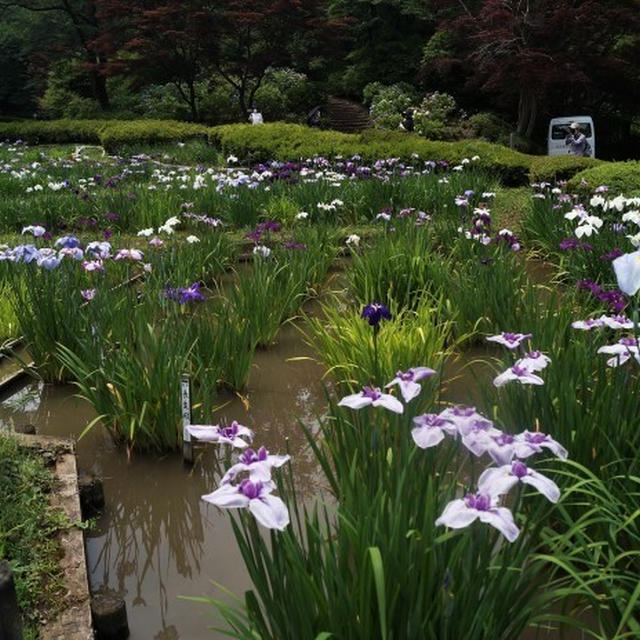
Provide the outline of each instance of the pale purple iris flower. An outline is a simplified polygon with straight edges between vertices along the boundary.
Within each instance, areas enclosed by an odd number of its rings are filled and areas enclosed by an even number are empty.
[[[104,266],[102,260],[98,259],[99,260],[84,261],[82,264],[83,269],[89,272],[98,271],[104,271]]]
[[[116,254],[114,258],[115,261],[127,259],[134,261],[138,261],[142,260],[143,254],[140,250],[136,249],[120,249]]]
[[[368,406],[379,407],[383,407],[395,413],[401,414],[404,410],[402,403],[396,398],[389,394],[382,393],[379,388],[372,388],[366,385],[360,393],[346,396],[339,401],[338,406],[344,406],[357,410]]]
[[[43,268],[47,270],[52,270],[58,267],[62,259],[58,257],[53,250],[49,249],[42,249],[39,256],[36,261],[38,266]]]
[[[84,257],[84,252],[81,247],[66,248],[66,247],[59,250],[58,254],[58,258],[63,259],[64,257],[68,257],[75,260],[82,260]]]
[[[438,445],[444,438],[446,434],[453,436],[457,436],[457,430],[454,424],[436,414],[430,413],[426,413],[413,418],[413,422],[416,426],[411,431],[412,437],[417,446],[423,449],[429,448]]]
[[[640,250],[631,253],[625,254],[612,261],[617,280],[619,289],[629,296],[633,296],[640,288]]]
[[[534,487],[551,502],[557,503],[560,496],[560,491],[556,483],[538,472],[529,468],[523,461],[515,460],[511,463],[499,467],[486,469],[480,476],[478,482],[478,489],[480,493],[488,493],[492,495],[503,495],[509,492],[511,488],[520,482]]]
[[[568,452],[563,446],[548,435],[540,432],[531,432],[527,430],[515,436],[514,441],[514,454],[516,458],[524,459],[541,452],[545,449],[547,449],[556,456],[561,459],[566,460],[568,456]]]
[[[513,435],[506,433],[501,433],[500,435],[494,436],[489,436],[487,439],[485,450],[495,463],[502,466],[511,462],[515,454],[516,439]]]
[[[571,323],[572,328],[582,330],[589,331],[604,326],[604,323],[601,318],[595,319],[590,318],[586,320],[575,321]]]
[[[419,395],[422,387],[417,382],[425,378],[436,374],[436,371],[427,367],[414,367],[408,369],[406,372],[398,371],[395,378],[384,387],[388,388],[398,383],[401,393],[404,399],[407,403]]]
[[[192,436],[201,441],[219,444],[228,444],[235,448],[239,448],[243,449],[249,446],[250,442],[253,440],[254,432],[250,429],[237,423],[237,421],[233,421],[229,426],[222,428],[218,425],[188,425],[187,429]]]
[[[598,349],[597,352],[614,356],[607,360],[607,365],[611,367],[616,367],[623,364],[633,357],[640,363],[640,356],[637,339],[633,337],[623,337],[616,344],[603,346]]]
[[[239,461],[227,470],[222,479],[220,484],[227,484],[232,482],[239,473],[248,472],[249,478],[252,482],[267,482],[271,480],[271,469],[280,467],[290,460],[290,455],[271,455],[263,445],[257,452],[250,448],[245,450],[240,457]]]
[[[503,332],[503,333],[487,337],[487,341],[501,344],[512,350],[517,348],[524,340],[532,338],[532,334],[528,334]]]
[[[23,228],[21,232],[22,236],[26,233],[31,233],[35,237],[42,237],[46,233],[46,229],[40,225],[30,225]]]
[[[538,350],[532,350],[526,354],[523,358],[519,359],[516,363],[518,365],[526,368],[533,372],[544,370],[552,360],[549,357]]]
[[[485,453],[490,444],[490,438],[500,436],[502,432],[498,429],[494,427],[492,422],[484,418],[480,418],[475,420],[466,427],[466,431],[462,436],[462,443],[470,452],[479,457]]]
[[[86,254],[91,254],[98,258],[105,259],[111,255],[111,245],[109,242],[99,241],[94,241],[87,244],[86,249]]]
[[[249,479],[244,479],[240,485],[225,484],[213,492],[202,496],[202,500],[222,508],[248,508],[259,523],[269,529],[285,530],[290,521],[289,512],[284,502],[279,498],[270,494],[275,489],[271,482],[253,482]]]
[[[444,409],[439,415],[439,417],[450,422],[455,426],[458,433],[463,436],[477,428],[479,421],[486,422],[490,427],[493,423],[476,411],[474,407],[455,406]]]
[[[497,376],[493,382],[494,386],[500,387],[512,381],[517,381],[523,384],[544,385],[544,380],[532,372],[529,368],[517,363],[516,364]]]
[[[77,237],[73,236],[62,236],[55,241],[54,246],[69,249],[79,248],[81,245],[80,241]]]
[[[602,315],[599,319],[604,325],[610,328],[615,330],[622,329],[628,330],[629,329],[633,329],[634,325],[632,320],[623,315],[616,315],[610,316]]]
[[[519,530],[515,524],[512,513],[507,508],[497,506],[498,501],[496,496],[480,492],[476,494],[468,493],[464,499],[456,499],[447,504],[442,514],[435,522],[436,526],[442,525],[455,529],[459,529],[467,527],[477,519],[496,528],[509,542],[513,542],[519,535]]]
[[[86,301],[90,301],[94,299],[96,294],[96,288],[92,289],[80,290],[81,295]]]

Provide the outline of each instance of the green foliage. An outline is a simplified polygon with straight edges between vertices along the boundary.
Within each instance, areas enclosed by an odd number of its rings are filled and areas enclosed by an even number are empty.
[[[60,550],[57,534],[71,525],[64,514],[51,508],[49,504],[52,479],[42,460],[36,453],[20,447],[14,437],[0,432],[0,545],[0,557],[8,560],[14,573],[19,605],[27,623],[26,631],[36,637],[40,615],[53,616],[60,610],[64,594],[62,573],[58,565]]]
[[[306,75],[289,68],[275,68],[268,71],[254,97],[254,102],[267,121],[302,121],[309,110],[321,100],[317,91],[309,81]]]
[[[580,172],[593,167],[604,165],[603,161],[592,158],[581,157],[566,155],[568,156],[544,156],[534,157],[531,163],[529,175],[531,182],[548,182],[553,183],[560,180],[568,180]]]
[[[328,131],[319,131],[298,125],[289,125],[282,123],[269,123],[262,126],[240,125],[227,125],[210,129],[209,139],[211,143],[221,148],[224,154],[235,154],[244,162],[266,161],[271,159],[290,160],[321,155],[328,157],[338,154],[348,157],[358,153],[369,162],[381,158],[397,157],[406,161],[413,161],[412,155],[417,154],[421,160],[443,160],[455,165],[463,159],[478,155],[477,167],[493,172],[507,185],[523,184],[527,182],[531,157],[491,143],[475,140],[452,142],[429,141],[417,136],[399,132],[367,131],[357,135]]]
[[[640,161],[629,161],[625,162],[608,163],[586,169],[576,174],[569,183],[569,189],[579,189],[585,182],[591,190],[600,185],[607,185],[609,188],[609,193],[615,195],[622,194],[628,197],[636,195],[640,195]]]
[[[112,121],[100,131],[100,142],[108,152],[117,152],[120,145],[138,143],[155,144],[173,141],[183,141],[195,138],[205,138],[207,134],[207,126],[177,121],[153,120],[135,120],[133,121]]]
[[[427,94],[413,114],[415,131],[419,135],[431,140],[454,139],[460,137],[461,132],[459,123],[455,122],[454,115],[458,108],[454,98],[450,94],[437,92]]]
[[[3,280],[0,284],[0,345],[7,340],[18,337],[18,328],[17,319],[15,315],[11,297],[13,297],[8,283]]]
[[[392,320],[383,323],[377,336],[376,347],[373,328],[360,316],[361,308],[344,308],[344,304],[335,298],[321,305],[322,314],[317,317],[307,317],[306,337],[334,379],[350,388],[359,388],[366,383],[380,386],[392,379],[398,369],[405,370],[413,366],[428,366],[439,370],[452,347],[451,336],[452,324],[447,320],[444,297],[429,297],[425,295],[413,311],[391,303]],[[427,381],[431,398],[437,389]]]
[[[466,121],[471,130],[473,136],[491,142],[504,145],[508,145],[510,140],[510,135],[513,130],[512,125],[490,112],[480,112],[470,116]]]
[[[373,83],[373,86],[368,84],[363,91],[365,99],[371,96],[371,103],[370,112],[376,128],[394,130],[398,128],[402,121],[403,113],[414,101],[414,96],[403,87],[399,85],[385,86],[378,83]]]

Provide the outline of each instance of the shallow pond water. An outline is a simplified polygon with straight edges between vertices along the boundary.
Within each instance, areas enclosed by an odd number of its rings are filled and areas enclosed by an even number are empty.
[[[117,593],[126,600],[132,640],[212,638],[224,637],[206,629],[215,623],[208,614],[214,609],[195,603],[179,600],[179,596],[219,596],[211,581],[217,582],[239,595],[250,585],[226,514],[200,500],[200,496],[214,489],[215,448],[211,445],[197,448],[194,468],[184,467],[179,456],[158,457],[138,455],[129,463],[122,449],[117,449],[103,431],[96,429],[78,442],[78,466],[103,478],[107,509],[86,538],[87,558],[92,589]],[[221,399],[219,417],[228,420],[236,419],[256,431],[255,445],[265,444],[272,452],[290,450],[298,485],[305,496],[315,496],[322,490],[321,475],[314,463],[298,421],[313,429],[326,406],[322,367],[311,359],[299,360],[312,355],[294,325],[284,325],[275,348],[257,351],[246,400],[248,407],[236,396]],[[76,438],[95,414],[90,406],[73,396],[74,388],[31,383],[0,403],[0,429],[29,423],[37,425],[38,433]]]

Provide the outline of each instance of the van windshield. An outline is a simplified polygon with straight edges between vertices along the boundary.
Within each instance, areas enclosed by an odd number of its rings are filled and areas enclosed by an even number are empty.
[[[563,125],[553,125],[551,139],[556,140],[565,139],[570,131],[569,124]],[[587,122],[580,122],[578,123],[581,127],[581,130],[585,135],[588,138],[592,137],[592,133],[591,124]]]

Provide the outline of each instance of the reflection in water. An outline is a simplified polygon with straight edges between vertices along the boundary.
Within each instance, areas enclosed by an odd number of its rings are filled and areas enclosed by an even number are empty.
[[[221,637],[206,629],[214,624],[210,610],[177,598],[182,595],[222,597],[210,583],[216,582],[239,594],[250,586],[227,514],[201,501],[200,496],[215,489],[218,450],[212,445],[198,447],[196,463],[192,469],[185,468],[177,455],[158,457],[138,455],[129,464],[123,451],[117,449],[103,431],[95,429],[77,444],[79,467],[102,478],[107,502],[105,513],[86,537],[87,559],[92,589],[116,594],[126,600],[132,640],[171,640]],[[247,396],[248,407],[236,396],[221,398],[221,409],[212,418],[213,422],[237,420],[256,431],[255,445],[266,445],[273,452],[289,451],[292,455],[295,475],[302,494],[311,497],[319,491],[322,478],[298,421],[315,431],[326,407],[321,367],[310,360],[291,360],[312,354],[304,345],[296,328],[288,324],[281,332],[276,348],[257,351]],[[13,428],[28,423],[36,424],[39,433],[75,438],[96,415],[90,407],[73,396],[73,388],[33,383],[0,404],[0,428]]]

